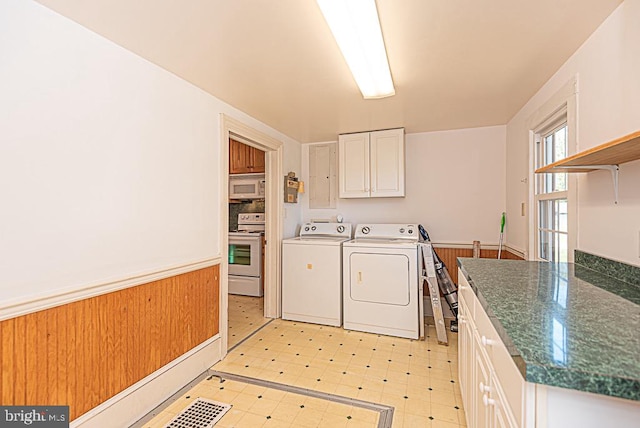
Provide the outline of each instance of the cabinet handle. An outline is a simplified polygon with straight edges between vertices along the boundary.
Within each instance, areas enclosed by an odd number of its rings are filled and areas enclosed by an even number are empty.
[[[460,313],[458,316],[459,323],[460,322],[462,324],[466,324],[467,322],[467,321],[464,316],[463,317]]]
[[[484,335],[481,338],[481,342],[483,346],[493,346],[495,343],[495,341],[491,339],[487,339]]]
[[[461,285],[458,286],[459,290],[465,290],[469,288],[469,287]]]
[[[486,385],[482,382],[479,383],[479,388],[481,393],[487,393],[491,391],[491,390],[490,386]]]
[[[485,407],[488,407],[490,405],[495,405],[495,400],[488,397],[487,394],[483,394],[483,403]]]

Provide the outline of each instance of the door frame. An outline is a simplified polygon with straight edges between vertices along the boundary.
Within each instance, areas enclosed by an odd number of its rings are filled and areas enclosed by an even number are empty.
[[[276,139],[243,123],[236,119],[222,113],[220,114],[221,146],[220,172],[222,177],[220,181],[221,209],[221,251],[220,300],[220,317],[219,324],[221,339],[221,357],[226,356],[228,347],[228,239],[229,219],[228,211],[229,175],[229,138],[235,136],[240,138],[245,143],[265,152],[265,175],[266,181],[265,196],[266,229],[265,234],[266,244],[264,289],[264,316],[270,318],[278,318],[281,313],[281,245],[283,233],[282,211],[281,207],[284,196],[284,192],[282,184],[283,170],[283,143]]]

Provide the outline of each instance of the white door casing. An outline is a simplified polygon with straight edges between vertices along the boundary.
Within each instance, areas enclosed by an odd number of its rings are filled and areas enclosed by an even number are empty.
[[[281,245],[283,233],[282,211],[280,208],[284,197],[281,183],[283,175],[283,146],[282,142],[251,127],[221,112],[220,117],[221,140],[220,169],[223,179],[220,180],[221,230],[227,231],[229,226],[228,207],[229,145],[228,141],[231,136],[240,137],[243,142],[259,149],[265,151],[265,177],[266,181],[265,198],[266,227],[265,236],[266,241],[264,279],[264,317],[277,318],[281,313],[281,273],[279,268],[281,260]],[[221,353],[222,357],[226,356],[228,344],[228,233],[220,233],[222,254],[220,277],[220,315]]]

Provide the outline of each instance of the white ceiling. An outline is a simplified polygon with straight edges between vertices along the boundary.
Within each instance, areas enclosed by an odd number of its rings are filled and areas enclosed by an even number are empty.
[[[396,96],[379,100],[363,99],[314,0],[38,0],[43,4],[192,83],[228,103],[302,143],[335,140],[338,133],[402,127],[409,133],[505,124],[623,0],[376,0],[396,91]]]

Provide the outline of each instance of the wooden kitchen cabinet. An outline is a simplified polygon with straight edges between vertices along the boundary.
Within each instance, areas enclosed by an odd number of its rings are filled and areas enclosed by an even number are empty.
[[[235,140],[230,139],[229,150],[229,173],[232,174],[259,173],[265,173],[265,153],[258,149]]]
[[[405,197],[405,165],[404,128],[395,129],[340,135],[338,143],[339,189],[339,198]]]

